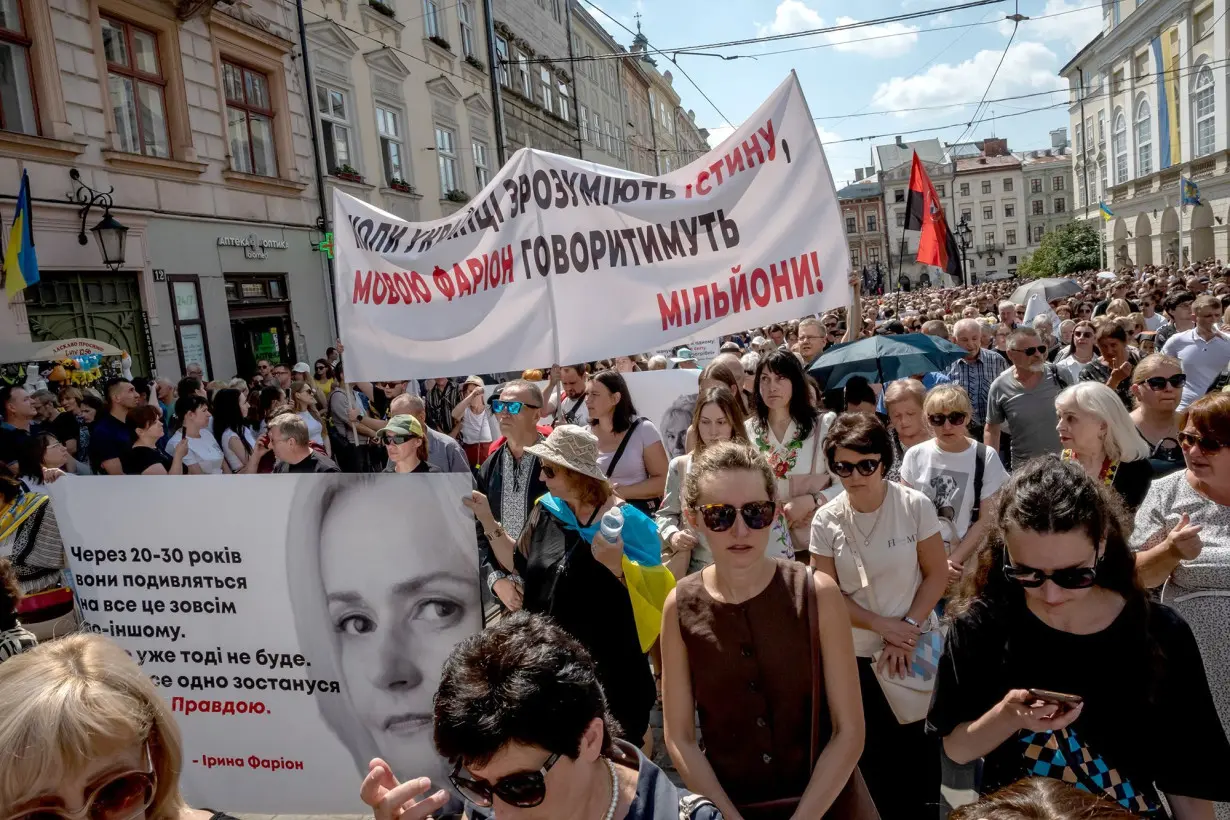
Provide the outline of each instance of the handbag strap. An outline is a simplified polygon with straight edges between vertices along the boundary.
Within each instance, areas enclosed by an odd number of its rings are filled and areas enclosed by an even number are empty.
[[[973,501],[970,516],[969,525],[971,526],[979,520],[981,504],[981,498],[985,468],[986,445],[980,442],[976,443],[973,494]]]
[[[818,603],[815,590],[814,567],[807,566],[807,585],[806,598],[808,614],[810,655],[811,659],[811,700],[810,766],[814,768],[819,758],[819,725],[821,710],[820,704],[821,690],[820,679],[822,671],[818,633],[819,629]]]
[[[623,454],[631,437],[633,436],[641,420],[640,417],[633,419],[628,429],[615,452],[605,471],[606,476],[610,478],[615,468]]]

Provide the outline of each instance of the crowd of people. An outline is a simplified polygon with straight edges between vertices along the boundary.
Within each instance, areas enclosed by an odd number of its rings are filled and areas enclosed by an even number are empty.
[[[1159,268],[1077,276],[1069,294],[1022,304],[1009,299],[1019,281],[864,297],[855,278],[849,307],[722,338],[719,355],[702,366],[690,349],[457,379],[348,383],[341,342],[313,365],[259,361],[252,379],[110,380],[98,391],[0,387],[0,715],[0,750],[41,748],[22,769],[0,766],[0,816],[34,820],[40,805],[89,806],[89,772],[123,771],[123,817],[196,813],[178,795],[179,740],[173,721],[131,661],[98,636],[51,639],[74,617],[48,484],[87,476],[357,472],[469,474],[481,578],[492,599],[484,631],[459,643],[445,665],[435,700],[435,747],[453,769],[447,785],[374,759],[359,792],[379,820],[437,819],[463,801],[471,818],[527,809],[534,818],[923,818],[1112,818],[1229,819],[1230,655],[1226,579],[1230,569],[1230,348],[1230,269],[1211,263],[1182,270]],[[813,371],[833,345],[916,332],[954,343],[951,365],[882,384],[859,375],[827,385]],[[635,406],[625,374],[671,367],[697,369],[697,396],[679,455]],[[74,697],[32,698],[31,692],[62,678],[127,704],[92,723]],[[638,571],[651,563],[667,567],[675,583],[648,624]],[[95,731],[123,743],[71,745]],[[663,748],[656,748],[652,716],[661,709]]]

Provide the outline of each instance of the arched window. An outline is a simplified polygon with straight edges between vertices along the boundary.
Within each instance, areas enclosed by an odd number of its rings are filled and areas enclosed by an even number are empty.
[[[1137,107],[1135,121],[1135,136],[1137,155],[1137,177],[1144,176],[1152,173],[1151,134],[1151,112],[1148,99],[1141,97]]]
[[[1207,63],[1199,67],[1193,87],[1191,106],[1195,125],[1194,132],[1194,155],[1198,157],[1211,154],[1215,147],[1215,124],[1214,120],[1215,108],[1214,81],[1212,72]]]
[[[1121,108],[1115,112],[1113,121],[1112,138],[1112,153],[1114,164],[1114,185],[1124,184],[1128,178],[1127,132],[1126,119],[1123,112]]]

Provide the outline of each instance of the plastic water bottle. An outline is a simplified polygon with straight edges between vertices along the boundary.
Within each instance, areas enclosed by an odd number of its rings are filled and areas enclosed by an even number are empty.
[[[624,517],[620,508],[617,505],[606,512],[601,519],[600,528],[601,536],[609,543],[614,545],[619,538],[624,524]]]

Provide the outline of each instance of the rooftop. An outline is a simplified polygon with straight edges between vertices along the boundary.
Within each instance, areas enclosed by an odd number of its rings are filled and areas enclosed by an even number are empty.
[[[1021,162],[1017,157],[1009,155],[1005,156],[965,158],[959,158],[956,163],[956,173],[975,173],[987,170],[1011,168],[1019,166]]]
[[[878,198],[881,194],[881,187],[878,181],[872,180],[850,184],[837,191],[837,196],[838,200],[845,199]]]
[[[944,152],[938,139],[933,138],[911,142],[892,143],[875,147],[880,170],[887,170],[911,161],[912,155],[916,150],[921,160],[928,162],[944,162]]]

